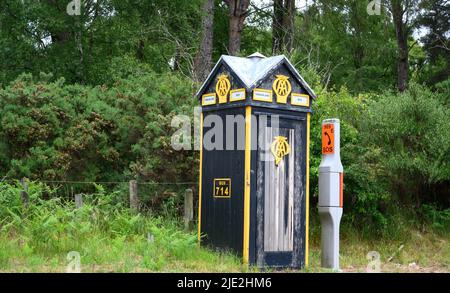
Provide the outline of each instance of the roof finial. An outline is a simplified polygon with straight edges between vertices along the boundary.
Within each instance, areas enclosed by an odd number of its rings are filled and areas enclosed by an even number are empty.
[[[249,58],[262,58],[260,59],[265,58],[267,57],[262,54],[258,52],[256,52],[252,54],[246,57]]]

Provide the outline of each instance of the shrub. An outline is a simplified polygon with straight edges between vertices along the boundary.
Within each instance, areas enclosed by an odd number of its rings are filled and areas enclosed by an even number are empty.
[[[450,209],[441,210],[437,209],[435,205],[429,204],[424,204],[422,207],[422,212],[426,221],[426,224],[431,225],[432,228],[442,233],[450,233]]]
[[[447,132],[450,128],[449,110],[429,89],[412,83],[409,90],[400,94],[385,93],[370,103],[363,127],[367,130],[364,137],[364,141],[373,152],[375,156],[376,168],[378,168],[378,181],[387,183],[392,194],[396,195],[401,202],[408,205],[414,203],[415,207],[420,207],[422,203],[433,202],[439,203],[443,206],[449,206],[448,187],[450,179],[450,168],[448,158],[448,154],[450,150],[450,137]]]
[[[98,86],[65,85],[63,79],[52,82],[35,80],[29,75],[23,75],[0,91],[0,115],[1,119],[0,134],[0,172],[14,178],[28,177],[32,179],[98,181],[113,180],[134,174],[157,181],[161,179],[176,179],[177,175],[191,175],[190,168],[168,168],[173,157],[179,161],[186,153],[174,154],[166,149],[170,142],[171,120],[175,113],[186,112],[193,103],[190,83],[186,80],[173,75],[159,75],[151,72],[145,75],[115,81],[114,87]],[[148,153],[155,154],[148,157]]]
[[[344,206],[345,212],[343,221],[361,228],[367,225],[375,226],[379,230],[384,229],[387,221],[382,207],[389,201],[389,195],[383,184],[377,183],[376,168],[369,167],[373,164],[373,152],[361,142],[365,131],[361,125],[361,121],[365,119],[367,108],[367,103],[370,97],[361,95],[356,97],[349,93],[346,88],[342,88],[338,91],[324,91],[320,93],[314,106],[314,114],[312,115],[311,132],[311,181],[312,207],[317,203],[318,191],[318,169],[321,159],[321,124],[324,119],[331,118],[339,118],[341,127],[341,160],[344,167]]]
[[[0,174],[4,174],[9,178],[18,178],[27,177],[32,180],[87,181],[126,181],[133,178],[143,181],[161,182],[196,181],[197,168],[193,168],[197,153],[185,151],[176,152],[170,147],[171,121],[174,115],[182,113],[188,114],[192,113],[193,100],[190,80],[173,75],[138,71],[134,75],[129,73],[127,79],[116,79],[112,87],[98,86],[66,85],[62,79],[51,82],[52,77],[44,74],[38,78],[25,74],[0,91]],[[71,184],[75,193],[83,192],[92,193],[96,192],[92,185]]]
[[[213,270],[228,263],[234,267],[239,267],[238,260],[230,255],[215,254],[203,248],[198,247],[196,234],[183,232],[179,221],[160,217],[131,213],[129,208],[115,202],[116,195],[107,193],[101,186],[95,186],[96,192],[86,196],[82,207],[77,209],[72,201],[67,201],[53,195],[56,191],[40,183],[30,182],[29,187],[30,202],[27,209],[21,205],[19,183],[10,184],[0,181],[0,246],[0,270],[30,271],[37,266],[39,271],[46,270],[51,266],[57,271],[63,271],[67,264],[67,252],[76,251],[80,253],[83,270],[95,270],[95,266],[108,271],[133,271],[142,269],[155,271],[166,270],[170,267],[176,270],[206,266],[206,270]],[[49,199],[42,198],[49,194]]]

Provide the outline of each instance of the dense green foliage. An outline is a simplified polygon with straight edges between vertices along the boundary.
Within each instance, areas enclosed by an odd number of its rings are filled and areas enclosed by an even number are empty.
[[[20,199],[21,185],[17,182],[10,184],[2,182],[0,186],[0,264],[0,272],[64,272],[68,269],[76,269],[72,264],[75,260],[69,252],[79,253],[81,272],[178,272],[182,271],[209,272],[238,272],[255,271],[255,269],[243,266],[237,258],[228,253],[213,253],[207,249],[198,247],[196,235],[181,230],[180,223],[169,214],[157,217],[146,214],[133,214],[123,203],[123,196],[119,193],[108,193],[99,185],[95,185],[95,191],[84,197],[84,205],[80,208],[76,208],[73,202],[62,199],[57,195],[58,191],[39,182],[30,182],[28,192],[31,201],[25,206]],[[384,264],[383,271],[397,271],[400,264],[409,271],[408,264],[416,262],[421,266],[434,266],[433,270],[448,270],[448,256],[450,252],[445,246],[445,238],[435,234],[411,229],[411,223],[406,222],[396,226],[387,243],[385,237],[381,239],[355,239],[360,233],[346,224],[342,230],[341,264],[343,269],[364,272],[367,265],[366,253],[374,247],[379,251],[383,260],[393,255],[401,243],[405,243],[405,248],[396,256],[395,263],[388,267],[389,263]],[[320,267],[320,233],[317,220],[314,216],[312,220],[310,265],[306,271],[323,271]],[[427,209],[427,217],[439,230],[448,231],[449,213],[440,213],[431,207]],[[439,265],[436,269],[436,261]]]
[[[120,194],[116,193],[107,194],[100,185],[96,185],[96,191],[84,198],[84,205],[80,208],[76,209],[73,203],[56,196],[57,191],[41,183],[31,183],[29,187],[29,205],[23,205],[20,199],[21,184],[12,184],[0,183],[0,264],[0,270],[11,269],[28,271],[36,264],[45,264],[47,268],[38,268],[50,271],[49,266],[62,273],[71,259],[66,257],[69,251],[77,251],[80,255],[83,271],[96,271],[95,266],[101,266],[100,271],[153,271],[188,270],[203,271],[236,269],[240,267],[238,260],[232,256],[225,254],[219,255],[198,247],[196,234],[183,232],[176,221],[170,219],[170,214],[163,218],[131,213],[123,204]]]
[[[311,145],[312,150],[311,165],[311,186],[315,187],[313,194],[317,196],[317,186],[318,168],[321,156],[321,121],[328,117],[339,117],[341,121],[341,154],[345,172],[345,205],[347,214],[346,219],[362,227],[372,224],[379,229],[386,227],[392,214],[398,214],[399,210],[409,211],[416,217],[424,214],[431,207],[448,210],[450,203],[448,193],[450,174],[448,155],[450,144],[448,135],[446,130],[450,128],[449,109],[443,101],[448,96],[447,92],[440,93],[431,91],[425,87],[413,84],[410,90],[402,94],[388,93],[381,95],[361,95],[354,97],[344,88],[337,92],[322,91],[315,105],[316,113],[312,116]]]
[[[170,125],[174,114],[192,115],[191,83],[172,75],[157,75],[150,71],[137,77],[132,75],[125,79],[118,79],[112,87],[100,86],[94,87],[75,85],[65,85],[63,80],[44,81],[52,77],[43,74],[35,82],[30,75],[21,76],[0,92],[0,114],[2,118],[0,133],[2,150],[0,160],[2,173],[11,178],[29,177],[34,180],[103,181],[125,181],[135,177],[141,181],[166,182],[195,182],[197,173],[196,151],[174,151],[170,145],[170,137],[174,130]],[[318,167],[321,157],[320,140],[320,124],[325,117],[340,117],[342,125],[342,158],[345,169],[345,204],[349,221],[360,224],[371,223],[381,228],[386,227],[388,215],[397,207],[416,208],[420,216],[422,205],[442,209],[449,206],[447,193],[450,176],[447,156],[450,144],[446,129],[450,128],[447,92],[432,92],[424,86],[412,85],[410,90],[404,93],[368,94],[355,97],[344,88],[337,91],[319,90],[319,96],[314,106],[311,135],[311,177],[312,195],[317,196]],[[181,211],[180,188],[154,188],[147,186],[142,198],[148,207],[156,210],[169,208],[175,211]],[[78,191],[91,191],[93,188],[74,185]],[[115,188],[126,193],[123,185]],[[169,195],[173,193],[178,194],[174,199]],[[311,80],[318,76],[310,73]]]
[[[156,72],[179,71],[189,76],[200,38],[203,0],[188,1],[180,0],[165,1],[161,0],[112,0],[82,1],[81,16],[67,15],[66,8],[69,1],[34,1],[8,0],[0,2],[0,84],[6,84],[24,72],[37,75],[41,72],[52,72],[56,78],[64,77],[69,84],[75,82],[96,85],[111,81],[111,61],[124,56],[131,56]],[[320,73],[323,84],[337,87],[345,86],[352,92],[379,91],[396,86],[396,43],[394,26],[387,10],[383,8],[380,15],[367,15],[367,1],[347,0],[319,0],[297,9],[294,36],[294,52],[284,52],[289,56],[297,54],[296,64],[315,65]],[[444,0],[421,1],[416,13],[412,13],[408,34],[411,76],[419,81],[432,85],[446,80],[449,74],[450,51],[448,30],[449,4]],[[256,51],[271,55],[272,34],[270,29],[272,20],[271,1],[252,1],[242,39],[241,55],[248,55]],[[217,60],[221,54],[227,53],[228,35],[228,7],[220,0],[216,0],[214,14],[213,60]],[[413,37],[414,28],[423,32],[419,43]]]
[[[450,165],[448,159],[448,155],[450,151],[450,138],[447,132],[450,128],[449,109],[443,105],[438,93],[434,93],[424,87],[412,85],[408,92],[399,95],[389,94],[381,96],[375,101],[371,101],[367,117],[363,127],[371,132],[366,138],[368,146],[372,148],[375,159],[381,167],[378,176],[392,178],[389,182],[398,195],[403,197],[403,202],[414,201],[418,208],[422,200],[449,204],[449,197],[445,198],[444,190],[448,189],[448,179],[450,175]]]
[[[55,1],[13,0],[0,2],[0,83],[9,82],[25,71],[36,75],[42,72],[52,72],[57,78],[63,77],[70,83],[77,83],[101,84],[108,80],[109,67],[112,59],[126,55],[136,56],[140,61],[159,73],[170,70],[168,63],[177,49],[179,54],[175,61],[181,67],[195,50],[190,45],[198,40],[197,28],[201,20],[200,0],[175,0],[170,1],[160,0],[135,1],[131,0],[112,0],[82,1],[81,16],[67,15],[66,8],[69,1]],[[176,17],[172,17],[173,11],[177,11]],[[183,47],[176,45],[183,43]]]
[[[175,152],[170,148],[171,118],[176,114],[189,110],[192,103],[190,82],[172,75],[158,75],[149,71],[146,75],[116,81],[112,87],[102,86],[93,87],[65,84],[63,79],[52,81],[44,81],[50,77],[42,74],[39,80],[33,81],[32,75],[23,75],[0,91],[0,113],[1,121],[0,136],[1,162],[0,169],[2,173],[11,178],[20,178],[25,175],[31,179],[92,181],[123,180],[136,176],[143,180],[164,181],[177,181],[180,177],[193,179],[193,173],[191,169],[193,153]],[[169,169],[165,167],[171,164],[178,164],[177,168]]]
[[[176,151],[171,148],[172,118],[179,113],[191,116],[196,102],[192,97],[198,86],[191,81],[192,66],[201,34],[202,5],[204,1],[124,0],[84,1],[80,17],[66,14],[66,1],[12,1],[0,1],[0,178],[11,180],[27,177],[33,180],[52,181],[112,181],[125,182],[131,179],[148,182],[189,182],[187,186],[161,187],[146,186],[143,197],[148,207],[157,210],[173,209],[179,211],[181,200],[180,191],[186,187],[196,187],[198,154],[194,151]],[[346,220],[363,228],[372,224],[380,230],[388,225],[390,216],[399,210],[412,212],[413,216],[436,220],[438,228],[448,218],[450,179],[450,168],[448,164],[450,119],[449,104],[450,97],[449,4],[443,0],[421,1],[408,26],[410,89],[402,94],[395,92],[397,47],[395,31],[390,14],[383,8],[380,15],[367,15],[366,2],[357,0],[318,0],[297,9],[295,20],[294,51],[284,52],[318,94],[312,118],[311,181],[312,195],[317,196],[317,169],[320,162],[320,120],[336,116],[342,120],[342,158],[345,169],[345,194]],[[242,35],[241,56],[259,51],[266,55],[272,55],[271,10],[253,0]],[[214,14],[213,62],[227,52],[229,12],[223,1],[216,0]],[[69,185],[77,192],[95,192],[92,185]],[[109,189],[126,193],[126,184],[108,185]],[[413,35],[414,29],[422,29],[420,38]]]
[[[421,80],[431,85],[447,80],[450,73],[450,39],[448,34],[450,29],[450,24],[449,20],[450,16],[450,9],[448,1],[444,0],[435,0],[431,1],[423,1],[421,4],[421,8],[425,10],[426,12],[419,16],[417,22],[420,25],[428,30],[427,34],[421,38],[426,54],[425,58],[421,57],[420,70],[418,74]]]

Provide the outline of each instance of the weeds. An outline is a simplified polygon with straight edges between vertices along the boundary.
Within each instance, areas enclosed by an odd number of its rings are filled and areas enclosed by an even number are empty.
[[[133,213],[121,203],[116,200],[117,194],[106,194],[101,187],[97,185],[97,192],[87,197],[82,207],[76,210],[74,202],[51,196],[57,192],[40,183],[30,183],[29,193],[30,203],[27,209],[21,204],[19,184],[1,183],[0,188],[0,256],[0,270],[32,271],[37,267],[45,271],[65,271],[66,256],[69,251],[76,251],[80,253],[83,270],[90,271],[203,271],[215,271],[219,270],[236,271],[246,270],[233,255],[225,253],[215,253],[203,248],[198,248],[196,234],[182,232],[177,220],[158,217],[152,217]],[[43,194],[47,197],[44,201]]]
[[[120,201],[118,193],[106,193],[100,186],[96,186],[96,192],[84,198],[84,206],[76,210],[74,202],[56,197],[56,191],[42,184],[32,182],[29,186],[30,203],[27,208],[22,205],[20,198],[20,184],[0,183],[0,271],[29,272],[64,272],[68,263],[66,256],[69,251],[78,251],[81,257],[81,271],[86,272],[181,272],[185,271],[198,272],[235,272],[260,271],[254,267],[247,267],[241,264],[240,260],[229,252],[215,252],[197,245],[197,237],[195,233],[187,233],[183,231],[179,220],[174,216],[168,217],[134,214]],[[373,232],[370,226],[360,231],[347,222],[345,212],[341,228],[341,266],[344,271],[357,271],[364,272],[368,263],[366,256],[368,252],[374,250],[379,252],[382,271],[449,271],[450,247],[448,243],[448,214],[435,211],[431,206],[424,211],[429,214],[427,221],[436,225],[427,224],[420,229],[420,225],[405,214],[393,212],[387,219],[387,229],[380,234]],[[322,272],[327,270],[320,268],[320,224],[317,213],[312,212],[310,228],[310,266],[302,271],[309,272]]]

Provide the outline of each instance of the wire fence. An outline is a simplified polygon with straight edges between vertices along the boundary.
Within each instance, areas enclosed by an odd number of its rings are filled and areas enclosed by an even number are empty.
[[[118,184],[122,184],[126,183],[127,184],[131,181],[81,181],[59,180],[44,180],[38,179],[40,180],[36,180],[37,182],[53,184],[59,183],[64,184]],[[138,181],[139,186],[140,185],[191,185],[199,183],[197,182],[152,182],[154,181],[142,182]],[[7,182],[12,183],[17,182],[22,180],[24,178],[20,179],[8,178],[5,175],[0,181],[1,182]]]
[[[159,213],[177,215],[182,215],[184,207],[184,196],[187,189],[192,190],[195,194],[198,189],[198,182],[187,181],[185,182],[163,182],[141,181],[136,181],[137,188],[136,193],[139,204],[140,211],[147,211],[153,213]],[[117,201],[131,205],[131,190],[130,185],[133,180],[127,181],[93,181],[59,180],[29,180],[32,182],[45,184],[51,190],[52,196],[56,196],[67,200],[74,201],[77,195],[83,195],[91,197],[111,195]],[[0,181],[6,183],[18,186],[22,185],[25,191],[27,188],[24,183],[25,178],[21,179],[3,177]],[[194,207],[197,207],[197,200],[194,196]],[[43,195],[44,199],[47,196]]]

